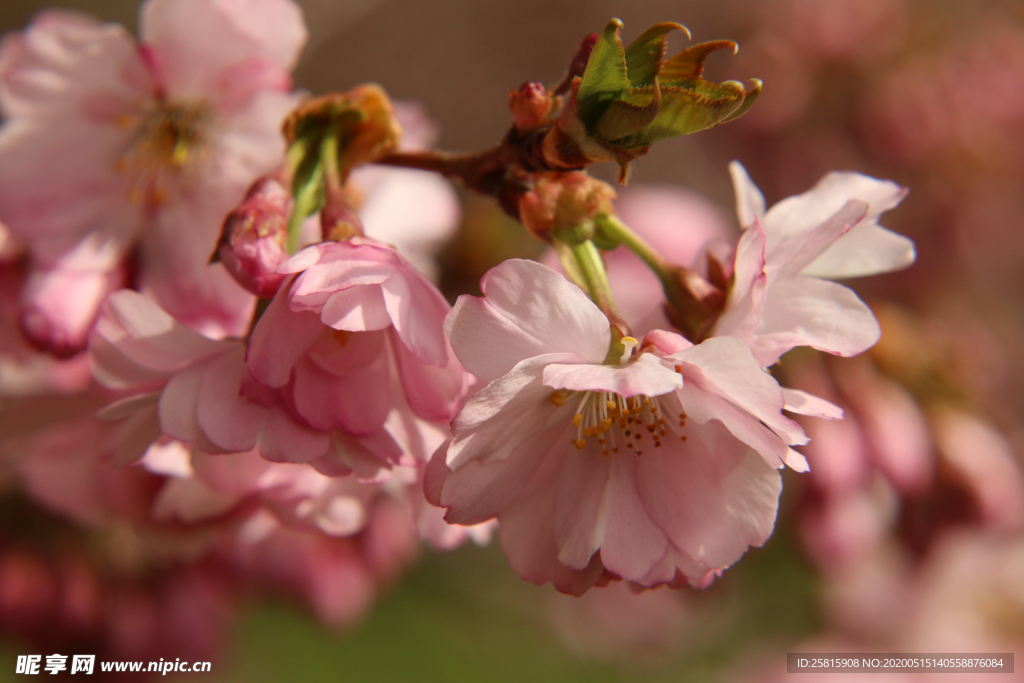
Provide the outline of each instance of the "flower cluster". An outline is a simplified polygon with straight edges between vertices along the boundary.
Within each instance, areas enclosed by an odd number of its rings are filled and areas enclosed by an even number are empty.
[[[726,123],[747,112],[760,92],[760,81],[714,83],[702,79],[704,61],[730,41],[698,44],[666,60],[665,38],[678,24],[657,24],[624,48],[614,19],[600,37],[585,40],[564,82],[551,91],[531,82],[509,94],[514,123],[501,145],[474,155],[430,151],[428,126],[415,107],[393,105],[379,85],[316,98],[291,92],[290,75],[307,34],[292,0],[146,0],[138,43],[119,28],[70,13],[46,12],[0,47],[0,214],[3,242],[23,258],[3,261],[4,321],[22,330],[0,352],[52,412],[0,442],[32,499],[81,525],[133,536],[135,552],[167,566],[203,562],[230,579],[296,593],[328,623],[350,624],[416,555],[421,540],[441,550],[488,538],[495,525],[508,561],[520,577],[576,595],[620,579],[634,589],[709,585],[748,550],[772,535],[782,487],[780,468],[807,471],[805,430],[786,413],[836,420],[843,410],[807,392],[782,387],[768,369],[797,346],[853,357],[878,341],[879,323],[853,291],[833,280],[893,271],[914,262],[913,244],[877,224],[907,193],[899,185],[854,173],[829,173],[814,189],[769,208],[741,165],[732,165],[741,235],[704,224],[693,200],[674,214],[652,196],[634,203],[633,217],[611,187],[586,174],[586,164],[614,159],[623,169],[662,139]],[[431,170],[491,196],[552,249],[548,264],[513,258],[483,276],[480,297],[464,295],[452,306],[435,283],[434,247],[452,232],[460,214],[451,186]],[[645,223],[682,215],[663,248],[652,248]]]

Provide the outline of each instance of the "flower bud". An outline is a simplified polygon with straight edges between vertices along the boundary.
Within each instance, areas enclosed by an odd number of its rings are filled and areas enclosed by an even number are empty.
[[[225,220],[218,248],[217,255],[228,271],[242,287],[262,298],[272,298],[286,275],[275,272],[281,262],[289,257],[286,248],[289,215],[292,202],[291,195],[283,182],[275,176],[267,176],[256,181],[250,188],[241,204],[229,214]]]
[[[612,202],[616,194],[611,186],[582,171],[563,173],[548,173],[541,176],[532,189],[520,198],[519,205],[520,218],[525,227],[536,237],[549,241],[551,232],[562,233],[566,240],[573,243],[572,235],[589,226],[591,234],[579,235],[580,240],[593,237],[593,218],[600,213],[615,214]]]
[[[552,97],[547,91],[544,85],[538,82],[526,82],[517,90],[510,90],[509,95],[509,106],[513,114],[516,129],[521,132],[532,130],[538,128],[543,124],[554,107],[554,102]]]

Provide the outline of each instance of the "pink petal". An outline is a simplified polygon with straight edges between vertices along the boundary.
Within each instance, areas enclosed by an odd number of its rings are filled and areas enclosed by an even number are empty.
[[[451,440],[445,440],[429,459],[424,471],[423,487],[426,500],[433,506],[441,507],[440,501],[444,480],[450,472],[447,466],[447,450]]]
[[[638,580],[644,577],[665,554],[668,542],[666,535],[652,520],[644,505],[637,483],[637,473],[638,461],[647,455],[639,457],[610,457],[611,471],[607,494],[607,519],[601,550],[601,559],[607,570],[627,580]]]
[[[541,488],[531,495],[522,498],[501,516],[499,537],[503,549],[511,567],[521,578],[539,584],[551,581],[559,591],[575,595],[581,595],[593,586],[603,571],[599,556],[595,554],[589,565],[582,571],[576,571],[557,561],[558,550],[551,521],[554,513],[554,488]]]
[[[773,529],[781,485],[781,477],[756,454],[719,427],[709,425],[699,431],[711,442],[706,446],[699,437],[682,443],[669,438],[664,447],[647,453],[637,460],[637,486],[645,506],[652,518],[678,548],[697,561],[714,568],[726,567],[738,560],[750,545],[760,545],[766,541]]]
[[[294,400],[296,411],[314,428],[327,431],[337,428],[354,435],[368,435],[381,429],[391,405],[388,360],[386,354],[381,353],[376,361],[355,372],[342,376],[325,373],[309,360],[301,360],[295,369]]]
[[[658,396],[680,388],[683,380],[679,374],[665,367],[657,357],[652,354],[642,354],[637,360],[625,366],[578,364],[551,364],[544,368],[543,381],[546,386],[556,389],[567,389],[575,391],[605,391],[616,393],[625,398],[641,395]]]
[[[748,412],[780,435],[790,444],[802,444],[808,442],[799,425],[781,414],[784,404],[783,394],[777,382],[768,374],[762,371],[747,345],[738,339],[729,337],[720,337],[707,340],[701,344],[676,354],[673,358],[686,364],[700,368],[694,375],[684,366],[684,386],[691,376],[699,386],[724,398]]]
[[[110,295],[104,304],[103,315],[97,326],[97,332],[113,345],[131,361],[148,369],[163,372],[173,372],[200,359],[220,353],[231,347],[234,343],[213,341],[181,325],[144,296],[130,290],[121,290]]]
[[[515,456],[502,459],[479,459],[471,460],[450,473],[445,479],[440,496],[441,505],[450,509],[445,519],[451,523],[470,525],[481,523],[504,513],[510,506],[519,504],[528,493],[530,483],[539,468],[546,458],[559,459],[571,442],[571,424],[567,421],[528,434]],[[453,458],[449,448],[448,459]]]
[[[259,437],[259,449],[263,457],[274,462],[307,463],[322,458],[331,446],[330,433],[310,428],[300,424],[282,407],[268,409]]]
[[[353,473],[360,482],[368,483],[384,481],[390,474],[391,468],[387,460],[379,457],[356,438],[336,433],[332,436],[332,446],[323,457],[310,463],[320,473],[331,477],[345,476]],[[396,445],[395,460],[401,454]]]
[[[231,174],[222,161],[224,154],[214,154],[210,166],[196,166],[190,182],[170,189],[174,193],[151,217],[140,237],[139,254],[139,289],[180,322],[210,337],[244,337],[248,331],[256,298],[237,283],[220,263],[209,264],[210,254],[215,247],[226,214],[238,204],[245,189],[259,173],[270,171],[277,158],[271,159],[267,166],[248,167]]]
[[[912,264],[916,258],[915,245],[910,239],[890,231],[872,222],[862,221],[859,225],[840,237],[819,256],[802,270],[803,274],[820,278],[839,279],[859,277],[900,270]]]
[[[90,251],[92,240],[86,240],[51,269],[33,270],[22,292],[23,308],[21,316],[21,327],[37,347],[45,349],[61,357],[67,357],[83,349],[101,303],[108,293],[124,285],[126,276],[119,262],[107,263],[110,259],[94,259],[102,262],[78,265],[74,261],[83,250]]]
[[[848,172],[830,172],[813,188],[803,194],[787,198],[770,208],[763,222],[770,239],[775,238],[784,239],[810,230],[824,222],[851,199],[858,199],[870,205],[865,218],[869,221],[875,221],[881,213],[896,206],[906,196],[906,190],[890,181],[882,181],[861,174]]]
[[[568,354],[550,354],[523,361],[504,377],[491,383],[467,402],[452,424],[454,439],[448,451],[448,465],[456,471],[469,461],[479,458],[490,460],[501,460],[522,452],[520,445],[535,432],[559,421],[564,425],[570,425],[574,408],[567,405],[558,408],[550,399],[553,391],[541,382],[544,367],[552,362],[576,360]]]
[[[446,321],[446,331],[459,359],[470,373],[486,381],[505,375],[520,361],[547,353],[575,353],[592,363],[601,363],[608,352],[610,333],[608,320],[580,289],[555,272],[535,262],[511,259],[490,270],[481,281],[484,298],[461,296]]]
[[[424,363],[442,366],[448,362],[448,343],[445,336],[444,324],[445,318],[450,309],[448,303],[431,282],[405,264],[395,275],[382,285],[382,290],[389,314],[402,343],[412,351]]]
[[[323,243],[315,247],[318,258],[317,264],[308,266],[297,280],[292,292],[293,306],[302,305],[304,298],[323,292],[336,292],[351,287],[363,285],[380,285],[395,274],[401,264],[401,259],[394,250],[368,240],[355,238],[346,242]],[[291,272],[298,266],[290,261],[280,268],[284,272]],[[310,257],[303,255],[300,261],[304,264]]]
[[[24,32],[6,37],[0,56],[0,103],[5,115],[0,154],[0,218],[12,232],[31,242],[34,253],[49,260],[75,247],[90,231],[100,232],[123,249],[139,222],[139,210],[124,203],[125,177],[115,172],[115,165],[131,141],[131,132],[114,125],[119,115],[132,115],[152,96],[152,87],[134,44],[122,28],[70,12],[50,11],[40,14]]]
[[[354,332],[382,330],[392,326],[392,320],[386,305],[385,297],[379,285],[362,285],[348,288],[331,294],[322,308],[321,320],[324,324],[335,329]]]
[[[843,419],[843,409],[823,399],[800,390],[786,388],[782,388],[785,404],[784,409],[790,412],[832,420]]]
[[[192,442],[199,440],[201,431],[198,420],[198,406],[202,380],[209,367],[209,363],[198,363],[173,375],[168,381],[160,398],[159,413],[161,427],[164,433],[182,441]]]
[[[699,425],[706,425],[713,421],[718,421],[728,429],[735,437],[761,454],[767,464],[773,467],[781,467],[790,450],[783,439],[766,427],[753,415],[737,408],[727,400],[715,394],[702,390],[695,381],[687,381],[677,394],[687,418]]]
[[[790,280],[777,282],[773,286],[752,348],[759,364],[766,366],[773,364],[785,352],[798,346],[807,346],[845,357],[857,355],[876,343],[881,333],[877,322],[870,310],[852,290],[836,283],[800,276]]]
[[[321,323],[317,315],[307,312],[294,312],[289,308],[288,295],[288,283],[284,283],[280,288],[253,331],[246,356],[247,367],[255,379],[268,386],[278,388],[288,383],[295,365],[310,347],[329,332]]]
[[[790,276],[798,274],[854,226],[863,219],[869,209],[867,203],[856,199],[850,199],[834,214],[812,228],[781,239],[776,235],[766,235],[768,239],[766,254],[770,286],[780,269]]]
[[[765,272],[765,256],[766,238],[759,221],[755,219],[753,225],[743,233],[736,247],[734,259],[734,274],[730,284],[725,310],[714,325],[713,334],[734,336],[750,342],[761,319],[767,291],[767,276]]]
[[[736,208],[741,228],[747,229],[754,225],[756,221],[764,220],[766,205],[763,195],[750,178],[744,167],[737,161],[733,161],[728,164],[734,188],[736,200]]]
[[[230,452],[248,451],[255,447],[259,433],[267,416],[268,409],[253,404],[239,394],[242,378],[247,374],[241,348],[234,352],[226,353],[213,361],[204,375],[201,384],[197,407],[199,426],[209,439],[220,448]]]
[[[343,376],[360,370],[376,360],[384,350],[385,333],[380,331],[358,333],[330,332],[321,334],[318,341],[307,351],[307,357],[325,371],[338,376]]]
[[[234,0],[211,3],[203,0],[152,0],[143,6],[140,18],[140,31],[143,43],[155,54],[154,59],[163,86],[172,97],[197,99],[215,96],[226,84],[223,80],[229,68],[246,61],[263,61],[286,73],[293,68],[307,37],[300,8],[289,0]]]
[[[116,421],[130,416],[142,409],[155,405],[159,402],[161,396],[160,392],[151,392],[121,399],[107,405],[96,413],[96,419],[102,421]]]
[[[640,348],[645,348],[649,346],[653,346],[663,355],[668,356],[693,346],[693,343],[677,333],[667,331],[663,329],[653,329],[646,334]]]
[[[413,413],[422,419],[437,422],[450,422],[459,410],[463,398],[467,392],[468,380],[467,374],[454,356],[454,352],[450,352],[450,359],[444,368],[424,363],[405,346],[397,337],[397,332],[393,331],[390,334],[390,345],[393,352],[406,401]]]
[[[590,564],[592,556],[602,546],[609,512],[607,499],[610,473],[610,458],[602,457],[596,444],[590,444],[588,448],[579,451],[566,439],[560,444],[561,452],[553,448],[556,459],[560,460],[557,476],[554,516],[548,523],[554,526],[559,562],[573,569],[583,570]]]

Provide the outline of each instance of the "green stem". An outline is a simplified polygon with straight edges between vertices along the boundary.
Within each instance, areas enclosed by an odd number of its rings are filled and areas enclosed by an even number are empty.
[[[293,143],[287,150],[285,160],[285,166],[287,174],[285,181],[289,187],[308,151],[308,140],[305,138],[300,138]]]
[[[337,131],[332,129],[326,133],[321,144],[320,153],[325,189],[328,194],[336,192],[340,193],[343,185],[339,163],[339,140]]]
[[[605,314],[611,319],[618,319],[612,298],[610,286],[604,264],[598,249],[591,240],[585,240],[571,247],[571,252],[575,259],[579,274],[583,279],[590,297]]]
[[[323,163],[317,163],[310,175],[300,187],[294,189],[294,205],[289,219],[288,230],[287,250],[289,254],[293,254],[298,250],[303,221],[318,208],[320,201],[320,191],[323,178]],[[321,143],[325,143],[332,136],[328,136]],[[305,158],[304,156],[299,162],[300,165]]]

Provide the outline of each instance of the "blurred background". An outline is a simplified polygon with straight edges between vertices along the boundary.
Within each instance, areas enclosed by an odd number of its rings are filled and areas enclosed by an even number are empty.
[[[657,1],[301,0],[310,27],[311,41],[296,75],[297,85],[318,94],[370,81],[382,83],[394,99],[420,101],[439,129],[440,148],[471,151],[496,143],[510,125],[506,92],[527,80],[557,83],[581,38],[616,16],[624,20],[626,42],[659,20],[685,23],[697,41],[730,38],[741,44],[738,56],[715,53],[704,76],[712,80],[762,78],[765,93],[744,119],[720,128],[661,143],[635,164],[631,184],[701,202],[730,222],[734,205],[726,163],[739,159],[771,203],[809,189],[827,170],[854,170],[911,188],[907,200],[882,218],[883,225],[916,241],[919,261],[904,272],[849,283],[875,310],[884,328],[881,344],[861,358],[844,360],[801,352],[784,358],[779,379],[834,401],[848,410],[844,423],[808,423],[810,475],[786,474],[776,533],[706,590],[655,591],[636,596],[618,585],[575,599],[518,580],[495,544],[440,554],[425,549],[418,563],[385,584],[372,611],[339,629],[325,627],[296,600],[248,594],[223,606],[223,644],[208,681],[754,681],[783,679],[786,652],[1024,652],[1024,484],[1021,477],[1024,425],[1024,4],[1017,0],[775,0]],[[26,541],[75,533],[67,522],[26,502],[9,480],[0,507],[0,536],[8,546],[0,566],[1,680],[14,679],[13,657],[48,628],[23,601],[46,580],[29,555],[13,551]],[[543,249],[485,199],[466,195],[459,238],[441,252],[442,286],[449,295],[473,291],[482,272],[508,257],[538,257]],[[136,28],[136,0],[69,0],[64,5]],[[20,28],[47,2],[2,0],[0,31]],[[200,589],[187,583],[177,588],[195,600]],[[615,169],[595,170],[611,181]]]

